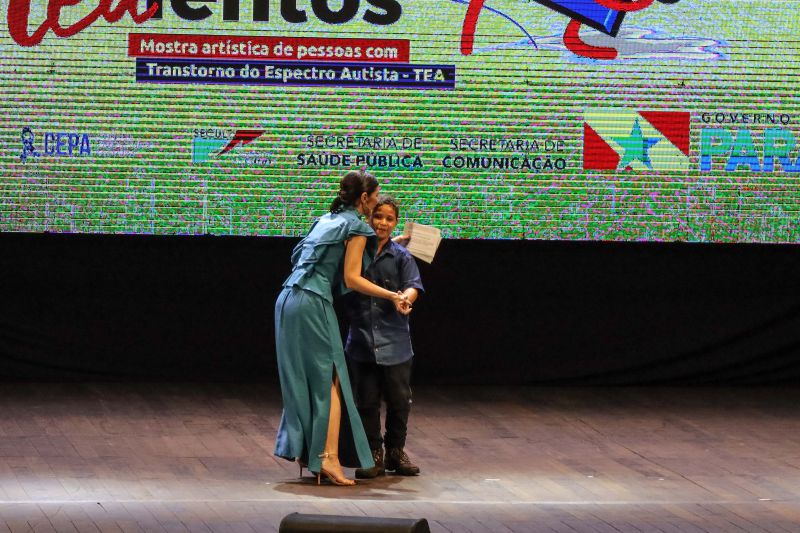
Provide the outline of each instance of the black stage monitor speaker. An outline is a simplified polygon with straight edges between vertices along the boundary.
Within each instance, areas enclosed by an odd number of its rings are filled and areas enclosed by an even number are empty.
[[[430,533],[430,529],[426,519],[412,519],[354,516],[322,515],[291,513],[283,518],[279,527],[279,533],[426,533]]]

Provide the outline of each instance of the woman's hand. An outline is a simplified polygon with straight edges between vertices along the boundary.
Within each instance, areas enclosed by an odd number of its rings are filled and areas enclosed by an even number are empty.
[[[404,315],[408,315],[412,310],[412,306],[408,298],[405,294],[400,291],[396,292],[392,299],[396,309],[398,312]]]

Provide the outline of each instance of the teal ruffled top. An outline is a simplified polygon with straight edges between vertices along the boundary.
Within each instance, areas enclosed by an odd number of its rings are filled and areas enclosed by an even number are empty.
[[[313,225],[307,236],[298,243],[294,249],[291,258],[293,269],[291,274],[283,284],[283,287],[298,287],[319,295],[331,303],[334,297],[349,292],[343,282],[343,262],[345,251],[345,241],[356,235],[367,236],[367,243],[363,257],[363,271],[373,260],[377,247],[377,238],[371,227],[362,220],[355,209],[349,208],[337,213],[329,213],[319,218]]]

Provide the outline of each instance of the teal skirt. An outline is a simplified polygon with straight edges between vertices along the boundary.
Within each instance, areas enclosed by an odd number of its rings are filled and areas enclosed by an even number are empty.
[[[295,287],[288,287],[281,292],[276,302],[275,313],[275,327],[277,358],[283,403],[283,410],[275,445],[275,455],[290,460],[300,459],[313,471],[319,471],[321,461],[318,456],[324,451],[329,419],[331,387],[334,371],[339,378],[343,398],[339,451],[339,458],[342,466],[369,468],[374,465],[370,449],[354,400],[347,370],[337,318],[330,302],[315,293]]]

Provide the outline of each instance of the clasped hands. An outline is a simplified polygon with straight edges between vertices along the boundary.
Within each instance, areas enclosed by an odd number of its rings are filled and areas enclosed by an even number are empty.
[[[408,315],[412,310],[412,305],[408,298],[408,296],[401,291],[397,291],[393,300],[396,310],[400,313],[404,315]]]

